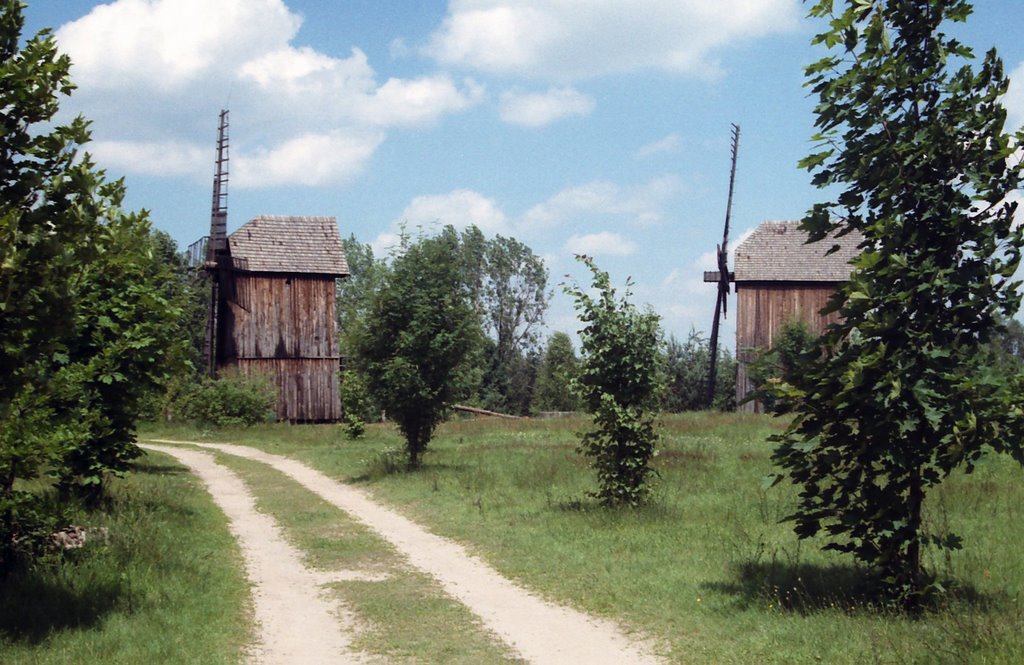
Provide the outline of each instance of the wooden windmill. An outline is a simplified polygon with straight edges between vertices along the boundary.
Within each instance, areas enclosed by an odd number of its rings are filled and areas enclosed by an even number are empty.
[[[230,286],[231,257],[227,237],[227,199],[229,148],[228,121],[228,111],[223,109],[220,113],[213,187],[210,232],[208,237],[204,267],[210,279],[211,288],[204,345],[204,357],[209,375],[215,377],[218,366],[218,353],[220,345],[218,319],[224,290]]]
[[[202,251],[204,271],[210,278],[210,299],[204,343],[204,357],[210,377],[226,369],[244,376],[261,375],[272,381],[278,389],[277,418],[294,422],[332,422],[341,418],[338,384],[340,358],[335,313],[336,280],[348,276],[349,272],[335,217],[260,215],[227,235],[228,111],[220,112],[210,229],[203,252],[197,242],[189,250],[194,257]]]
[[[727,302],[730,289],[731,276],[728,269],[728,245],[730,221],[740,134],[740,127],[733,123],[732,128],[731,167],[728,193],[728,197],[722,244],[717,246],[717,273],[705,274],[705,281],[717,281],[718,290],[710,340],[710,357],[706,401],[707,407],[711,408],[713,404],[716,380],[720,318],[727,315]]]

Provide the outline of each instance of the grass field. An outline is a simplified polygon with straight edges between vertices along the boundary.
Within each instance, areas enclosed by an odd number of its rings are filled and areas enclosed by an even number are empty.
[[[240,554],[228,532],[223,514],[217,510],[199,483],[185,469],[163,457],[143,458],[126,479],[113,481],[110,504],[97,512],[76,514],[74,522],[88,530],[106,528],[107,538],[88,539],[82,548],[49,558],[30,570],[19,572],[0,582],[0,663],[33,665],[93,663],[135,665],[156,663],[211,665],[241,662],[250,630],[248,588],[242,574]]]
[[[577,420],[524,421],[460,420],[442,426],[420,472],[407,473],[397,463],[402,440],[390,426],[371,426],[365,440],[346,441],[339,426],[276,426],[213,432],[163,428],[146,430],[145,435],[238,442],[295,457],[340,479],[360,485],[438,533],[467,543],[500,571],[549,597],[616,620],[657,640],[673,662],[753,663],[757,662],[1024,663],[1021,593],[1024,588],[1024,560],[1016,548],[1024,541],[1024,474],[1010,460],[986,458],[972,476],[955,476],[929,497],[928,520],[935,529],[951,529],[965,537],[965,549],[948,557],[931,556],[931,566],[950,582],[951,593],[942,606],[915,620],[876,608],[860,586],[862,574],[845,558],[820,552],[815,541],[798,541],[780,520],[794,504],[792,487],[761,491],[761,478],[770,470],[768,436],[779,424],[761,416],[691,414],[666,418],[653,502],[644,508],[614,511],[598,508],[587,496],[594,483],[586,461],[576,453],[574,432],[584,424]],[[402,639],[403,629],[378,631],[375,653],[411,655],[422,652],[419,662],[443,661],[444,645]],[[458,608],[444,608],[421,579],[420,602],[457,617]],[[374,609],[375,598],[363,596],[361,608],[377,626],[389,613]],[[329,555],[308,542],[304,543],[313,558]],[[270,481],[252,476],[254,486]],[[274,509],[288,515],[288,504]]]

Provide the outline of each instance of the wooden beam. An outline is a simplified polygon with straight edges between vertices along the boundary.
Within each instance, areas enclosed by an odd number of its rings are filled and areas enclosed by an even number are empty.
[[[523,417],[514,415],[500,413],[483,409],[461,405],[454,405],[451,407],[455,410],[482,416],[491,416],[510,419],[520,419]]]
[[[703,276],[703,281],[706,283],[716,283],[720,281],[720,277],[721,275],[720,271],[704,271]],[[735,281],[735,272],[728,272],[728,280],[731,282]]]

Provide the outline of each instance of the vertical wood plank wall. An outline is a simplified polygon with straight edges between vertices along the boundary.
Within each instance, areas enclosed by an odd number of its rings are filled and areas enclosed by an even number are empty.
[[[235,272],[233,293],[223,313],[225,329],[223,362],[235,366],[242,374],[264,373],[274,380],[279,390],[277,414],[280,419],[292,421],[329,421],[341,419],[341,410],[338,389],[339,350],[337,344],[335,316],[335,280],[331,276],[266,273],[247,273]]]
[[[825,317],[820,314],[836,287],[831,283],[745,282],[736,284],[737,296],[737,353],[738,365],[736,387],[737,402],[742,401],[755,387],[747,373],[747,364],[755,358],[760,350],[770,348],[785,325],[793,320],[804,320],[813,332],[822,333],[828,324],[838,321],[838,314],[831,314]],[[749,402],[738,407],[739,411],[762,412],[760,403]]]

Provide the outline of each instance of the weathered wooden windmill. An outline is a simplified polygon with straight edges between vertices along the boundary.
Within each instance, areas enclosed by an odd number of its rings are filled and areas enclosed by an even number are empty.
[[[205,355],[211,377],[228,367],[244,375],[265,374],[278,387],[277,417],[291,422],[327,422],[341,419],[338,376],[340,358],[335,317],[335,280],[350,275],[334,217],[282,216],[262,215],[251,220],[229,236],[227,232],[228,114],[223,110],[220,115],[210,232],[206,247],[204,268],[210,277],[211,294],[205,341]]]
[[[709,376],[707,385],[706,404],[709,409],[713,405],[716,380],[720,318],[727,315],[727,308],[731,277],[728,267],[728,245],[730,222],[740,135],[740,126],[732,124],[731,168],[727,204],[722,244],[717,246],[717,272],[705,273],[705,281],[717,281],[718,290],[710,340]]]

